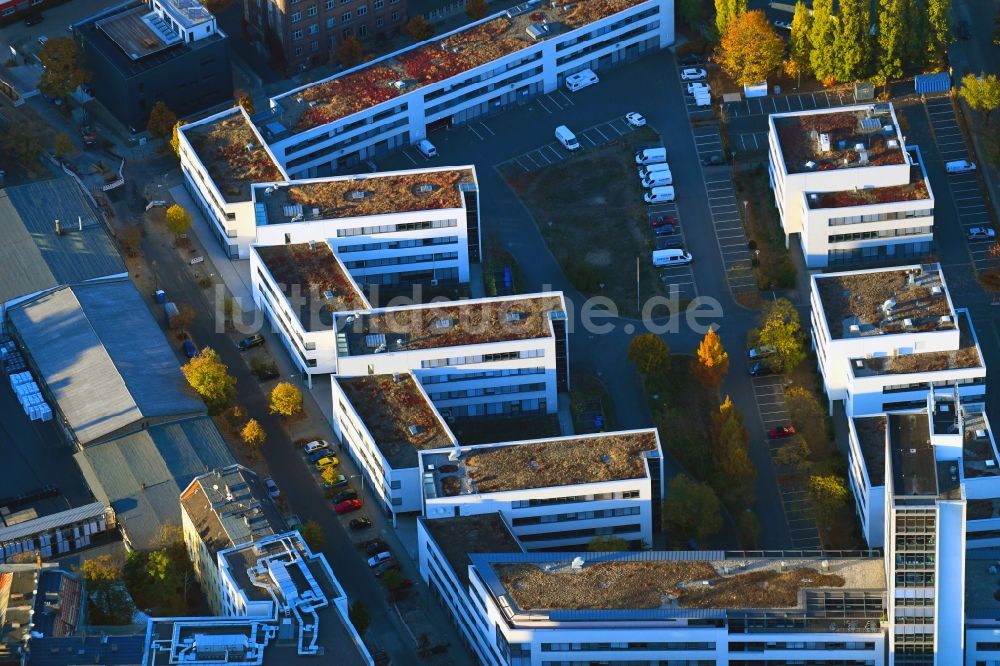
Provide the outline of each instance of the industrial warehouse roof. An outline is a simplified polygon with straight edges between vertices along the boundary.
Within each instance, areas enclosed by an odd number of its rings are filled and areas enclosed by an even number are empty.
[[[68,424],[81,444],[95,441],[142,419],[204,413],[204,405],[187,387],[175,355],[134,285],[127,279],[64,287],[9,309],[9,316],[23,345],[29,353]]]
[[[134,548],[146,548],[154,541],[161,526],[166,523],[181,525],[179,496],[194,478],[213,469],[232,465],[236,462],[210,417],[202,416],[153,427],[125,436],[88,447],[75,455],[84,477],[97,499],[114,508],[118,522],[122,525],[128,539]]]
[[[0,303],[65,284],[126,273],[127,269],[103,225],[98,213],[76,183],[68,178],[63,178],[13,187],[0,190],[0,263]],[[62,236],[55,233],[55,219],[61,220]]]

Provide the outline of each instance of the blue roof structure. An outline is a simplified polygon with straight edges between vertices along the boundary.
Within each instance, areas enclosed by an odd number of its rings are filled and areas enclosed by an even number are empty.
[[[918,94],[926,94],[947,93],[951,88],[951,81],[948,72],[938,72],[940,73],[915,75],[914,79],[915,91]]]

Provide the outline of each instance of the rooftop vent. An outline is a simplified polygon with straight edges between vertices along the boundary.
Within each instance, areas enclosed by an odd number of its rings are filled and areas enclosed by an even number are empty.
[[[864,361],[861,359],[855,359],[855,367],[860,369],[864,367]]]
[[[252,150],[256,147],[254,143],[252,142],[248,142],[245,146],[247,152],[252,152]]]
[[[396,372],[397,373],[393,373],[392,378],[393,383],[398,383],[401,381],[401,377],[400,373]]]
[[[528,466],[530,470],[535,472],[539,471],[540,467],[539,463],[535,460],[533,459],[528,462]]]
[[[823,152],[830,152],[831,148],[830,133],[822,133],[819,135],[820,147]]]
[[[866,149],[859,150],[859,164],[865,165],[869,163],[869,158],[868,153]]]
[[[857,324],[851,324],[849,327],[849,331],[852,333],[860,333],[860,326]]]
[[[582,557],[578,556],[572,560],[571,564],[571,568],[576,570],[580,570],[583,568],[585,561]]]
[[[602,463],[606,464],[611,464],[612,460],[611,456],[607,454],[602,454],[600,457]]]
[[[812,170],[816,168],[817,164],[815,161],[810,160],[804,163],[804,168],[808,170]]]
[[[952,321],[952,317],[949,315],[942,315],[939,320],[940,325],[941,324],[950,324]]]
[[[408,431],[412,437],[420,434],[423,430],[420,425],[413,424],[408,425]]]
[[[334,292],[331,290],[325,290],[323,293],[323,298],[326,300],[333,300],[334,296]]]
[[[912,327],[913,325],[913,320],[909,318],[904,318],[903,321],[903,326],[906,327]]]
[[[996,465],[996,461],[992,459],[989,459],[985,461],[984,462],[985,467],[990,468],[995,467]]]
[[[308,242],[309,248],[312,252],[316,250],[316,243],[313,239]]]
[[[520,321],[526,319],[527,317],[526,313],[516,312],[509,312],[506,316],[507,321]]]
[[[432,184],[427,183],[419,185],[418,191],[421,193],[432,193],[436,187]]]
[[[887,142],[887,146],[890,148],[897,148],[899,147],[899,143],[897,139],[889,139]]]
[[[938,285],[937,286],[933,286],[931,289],[931,294],[934,295],[941,295],[943,292],[942,286]]]
[[[437,329],[446,329],[451,328],[454,324],[454,320],[450,319],[443,318],[441,319],[437,319],[434,323],[434,327]]]
[[[977,439],[986,439],[987,437],[987,431],[984,429],[976,429],[975,434]]]
[[[364,191],[356,190],[352,191],[350,195],[351,199],[358,200],[364,199],[366,197],[366,193]]]
[[[391,85],[398,90],[402,90],[402,89],[406,88],[407,84],[405,81],[401,80],[397,80]]]
[[[866,145],[861,142],[859,142],[854,145],[854,149],[856,152],[860,152],[866,149]]]
[[[887,313],[892,311],[896,307],[897,303],[896,299],[893,297],[891,297],[882,303],[882,311]]]

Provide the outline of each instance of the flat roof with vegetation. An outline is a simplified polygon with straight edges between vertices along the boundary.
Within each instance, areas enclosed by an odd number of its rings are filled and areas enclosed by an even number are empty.
[[[483,514],[431,519],[421,519],[425,528],[430,534],[460,581],[463,585],[468,583],[468,567],[471,562],[469,555],[473,553],[521,553],[522,549],[499,512]]]
[[[267,225],[303,220],[321,220],[358,217],[406,212],[460,208],[464,206],[462,187],[475,187],[474,172],[470,167],[438,170],[422,170],[414,172],[381,173],[316,180],[294,181],[290,183],[258,186],[255,193],[256,203],[265,205]]]
[[[866,358],[852,359],[851,366],[854,376],[859,377],[896,374],[914,374],[959,369],[966,369],[983,367],[980,351],[966,313],[961,311],[956,317],[960,332],[959,347],[953,350],[923,352]]]
[[[236,107],[230,114],[211,121],[187,126],[181,129],[226,202],[249,201],[251,183],[277,181],[286,177],[281,168],[274,160],[254,128],[240,108]]]
[[[441,423],[436,411],[420,390],[411,374],[383,375],[365,375],[354,377],[334,377],[375,442],[384,457],[394,469],[410,468],[418,466],[418,451],[448,447],[453,445],[453,436]]]
[[[786,171],[790,174],[870,166],[897,165],[907,163],[903,148],[900,144],[898,130],[890,113],[873,114],[871,105],[821,113],[804,113],[776,115],[772,118]],[[828,150],[821,138],[825,135],[829,138]],[[863,153],[857,148],[863,146]]]
[[[297,133],[332,122],[408,93],[418,88],[445,80],[533,45],[564,32],[584,26],[640,4],[644,0],[577,0],[576,2],[559,5],[538,2],[519,15],[511,9],[512,18],[507,12],[437,39],[418,44],[409,49],[372,62],[352,71],[320,81],[276,98],[285,112],[283,120],[289,130]],[[534,36],[529,35],[529,29],[535,29]]]
[[[901,202],[930,200],[930,193],[925,181],[922,177],[905,184],[882,187],[865,188],[817,193],[811,193],[806,197],[810,209],[825,209]]]

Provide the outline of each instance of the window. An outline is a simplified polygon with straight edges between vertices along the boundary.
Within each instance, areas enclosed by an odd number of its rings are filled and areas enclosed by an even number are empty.
[[[335,19],[334,17],[330,17],[326,19],[325,26],[328,29],[332,29],[335,25]],[[332,42],[331,45],[332,47]]]
[[[314,53],[319,51],[319,41],[315,40],[310,43],[310,51]]]
[[[363,24],[358,27],[358,37],[362,39],[367,38],[368,32],[367,25]]]
[[[374,0],[373,5],[373,9],[378,10],[382,9],[384,6],[384,0]]]
[[[306,13],[307,17],[312,17],[317,15],[318,11],[317,5],[313,5],[308,8]]]
[[[361,5],[357,7],[357,14],[359,17],[367,14],[368,9],[366,5]]]
[[[342,39],[346,39],[351,36],[351,29],[349,28],[344,28],[342,31]]]
[[[295,23],[301,20],[301,12],[294,12],[291,14],[290,21],[291,23]]]
[[[351,21],[352,19],[352,15],[351,11],[346,11],[342,13],[341,18],[342,23],[347,23]]]
[[[303,36],[303,32],[300,28],[300,30],[297,30],[293,31],[292,35],[292,39],[294,40],[298,40],[302,38]]]
[[[380,16],[375,18],[375,25],[378,29],[379,28],[383,27],[384,23],[384,18]]]
[[[399,12],[397,11],[393,11],[391,17],[392,22],[398,22],[399,18]]]
[[[327,10],[331,10],[334,8],[335,4],[335,0],[326,0],[325,5],[325,9]]]
[[[3,8],[2,15],[5,16],[9,16],[15,13],[15,7],[8,7],[4,9]]]
[[[319,25],[314,23],[309,26],[308,30],[308,34],[313,35],[318,34]]]
[[[295,47],[295,56],[299,58],[302,54],[302,48],[300,47]],[[301,30],[300,32],[300,38],[301,36]]]

